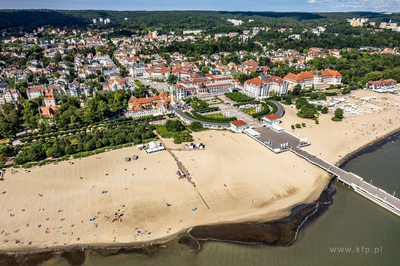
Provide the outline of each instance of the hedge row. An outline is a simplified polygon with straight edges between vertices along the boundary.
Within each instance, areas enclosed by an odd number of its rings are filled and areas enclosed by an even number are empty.
[[[198,109],[194,111],[198,113],[209,112],[213,111],[217,111],[220,109],[217,107],[207,107],[209,108]]]
[[[271,114],[275,114],[278,110],[278,109],[277,105],[272,102],[268,100],[266,100],[264,101],[274,109],[269,113]]]
[[[239,103],[232,105],[235,107],[243,105],[252,104],[258,104],[261,102],[259,101],[248,101],[250,102]]]
[[[270,109],[267,103],[263,103],[263,102],[261,103],[264,108],[264,109],[259,112],[252,114],[252,117],[255,118],[259,119],[264,116],[270,113]]]
[[[140,122],[142,122],[146,120],[152,121],[156,120],[160,120],[164,118],[164,115],[153,116],[151,115],[152,116],[148,116],[135,119],[135,121]]]
[[[234,92],[230,93],[225,93],[225,96],[234,101],[239,102],[247,102],[252,101],[256,98],[249,97],[246,95],[242,93],[237,92]]]
[[[335,96],[339,94],[336,92],[325,92],[325,95],[328,96]]]

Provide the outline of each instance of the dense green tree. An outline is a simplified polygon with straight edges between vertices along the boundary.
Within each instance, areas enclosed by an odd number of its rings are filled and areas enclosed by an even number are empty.
[[[169,75],[166,81],[166,82],[175,84],[177,81],[178,77],[175,75]]]
[[[166,123],[166,129],[171,132],[176,132],[185,130],[185,126],[178,120],[168,120]]]
[[[196,131],[200,131],[203,127],[201,123],[196,121],[194,122],[193,122],[188,126],[191,130]]]
[[[295,85],[292,91],[292,95],[296,96],[300,94],[301,89],[301,85],[300,84],[296,84],[298,85]]]
[[[334,113],[335,117],[338,118],[342,118],[343,116],[343,109],[339,108],[336,108],[335,112]]]
[[[128,98],[127,97],[127,96],[124,90],[120,89],[114,92],[114,101],[118,103],[122,103],[124,99]]]
[[[1,144],[3,145],[0,145],[0,155],[5,156],[11,156],[11,155],[13,151],[13,147],[9,145],[5,144]]]

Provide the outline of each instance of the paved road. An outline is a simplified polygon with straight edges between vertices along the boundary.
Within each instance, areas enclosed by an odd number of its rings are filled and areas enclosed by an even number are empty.
[[[273,100],[269,100],[274,103],[278,108],[277,112],[274,114],[280,117],[283,117],[285,112],[285,110],[283,106],[278,102]]]

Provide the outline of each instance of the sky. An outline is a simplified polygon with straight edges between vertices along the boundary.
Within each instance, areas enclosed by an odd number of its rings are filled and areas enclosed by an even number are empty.
[[[83,10],[87,9],[98,10],[195,10],[241,11],[266,11],[287,12],[291,11],[302,12],[341,12],[362,11],[385,12],[400,12],[400,0],[203,0],[199,1],[189,0],[94,0],[68,0],[64,1],[50,0],[0,0],[0,9],[52,9]]]

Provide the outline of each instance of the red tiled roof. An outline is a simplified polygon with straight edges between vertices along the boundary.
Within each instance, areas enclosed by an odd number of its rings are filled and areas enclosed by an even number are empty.
[[[247,125],[247,123],[245,123],[245,122],[241,120],[239,120],[231,122],[232,125],[237,126],[235,127]]]
[[[302,72],[296,75],[297,74],[290,73],[285,76],[284,79],[292,82],[299,83],[305,82],[305,80],[312,80],[314,77],[314,75],[312,71],[308,71],[306,72]],[[342,77],[340,73],[337,71],[329,69],[325,70],[320,70],[322,78],[327,78],[331,77],[336,78]]]
[[[60,107],[58,106],[48,106],[46,107],[40,107],[40,113],[47,117],[51,117],[50,118],[54,116],[54,111],[58,109]]]
[[[396,84],[397,84],[397,81],[393,79],[381,79],[378,81],[368,81],[368,84],[375,85],[384,85],[382,84],[386,85],[391,83]]]
[[[257,62],[244,62],[243,65],[247,66],[251,66],[255,67],[259,65],[259,63]]]
[[[170,73],[170,70],[165,68],[152,68],[144,70],[147,72],[158,73]]]
[[[199,79],[203,78],[196,73],[190,76],[192,77],[190,78],[195,79]]]
[[[266,78],[259,77],[248,80],[244,83],[251,84],[257,86],[262,86],[263,83],[268,83],[268,84],[272,82],[278,83],[280,85],[282,82],[282,78],[275,76],[269,76]]]
[[[269,115],[265,116],[267,118],[271,120],[279,119],[280,117],[274,114]]]
[[[259,78],[254,78],[249,80],[248,80],[244,83],[247,84],[251,84],[257,86],[262,86],[262,80]]]

